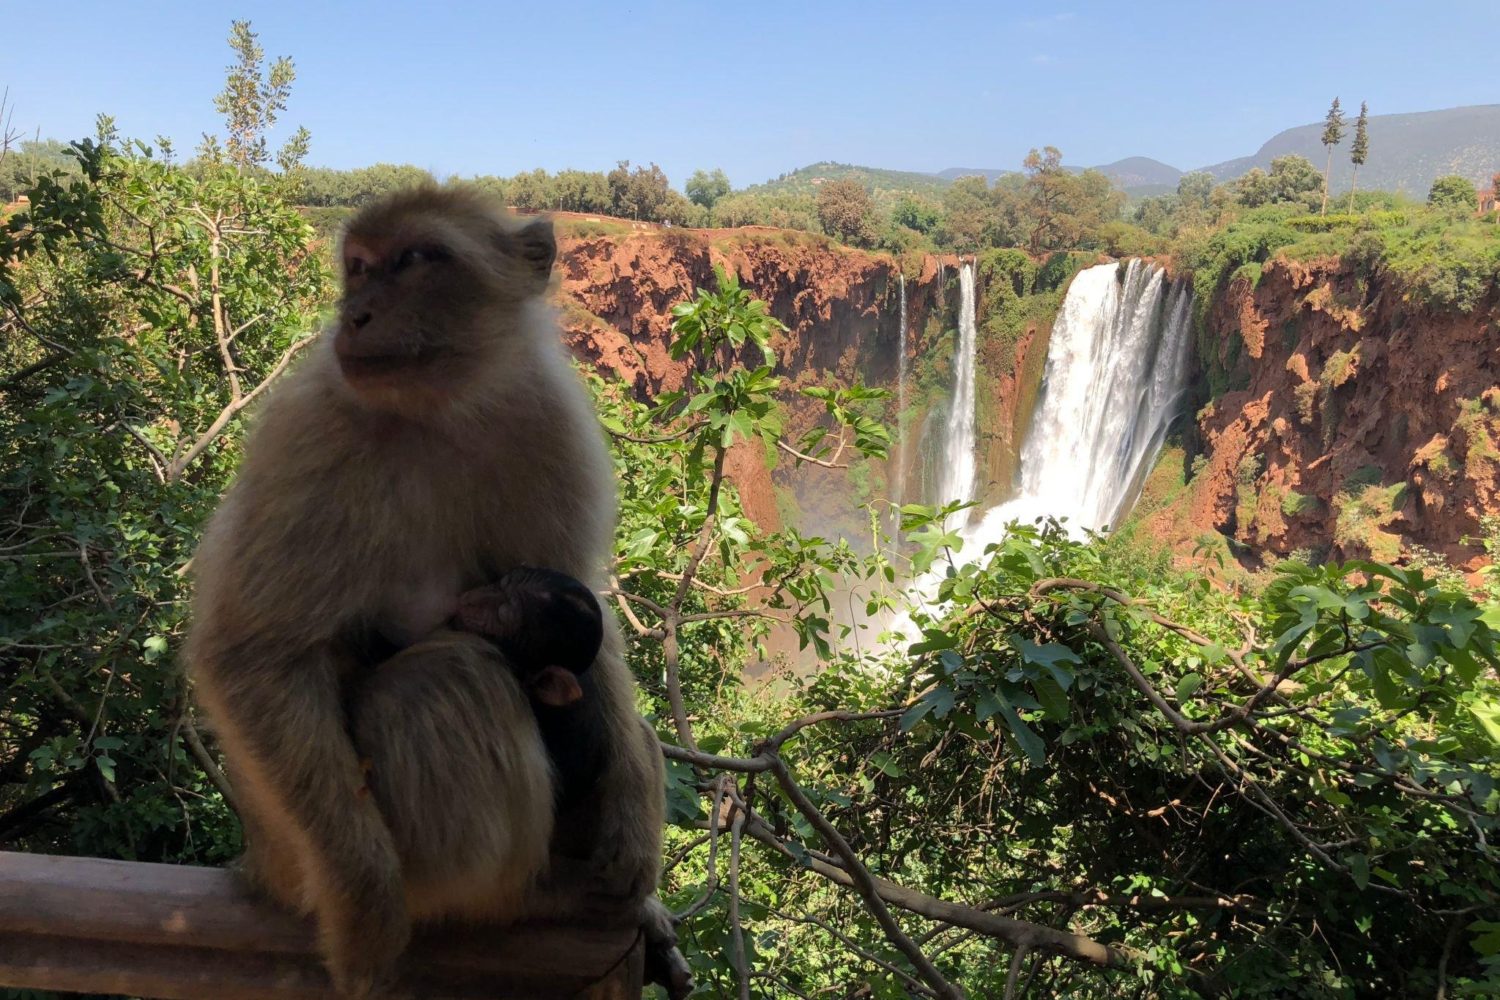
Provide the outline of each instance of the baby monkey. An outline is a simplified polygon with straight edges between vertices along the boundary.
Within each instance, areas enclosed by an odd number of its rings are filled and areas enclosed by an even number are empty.
[[[493,584],[464,592],[452,621],[453,627],[490,639],[499,648],[527,694],[538,704],[558,709],[579,702],[585,694],[579,678],[591,668],[603,640],[603,617],[597,598],[583,583],[563,573],[542,568],[520,567],[502,574]]]

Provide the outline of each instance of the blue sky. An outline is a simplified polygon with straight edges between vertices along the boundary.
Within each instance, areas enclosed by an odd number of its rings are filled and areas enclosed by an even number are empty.
[[[723,167],[739,187],[824,158],[904,170],[1016,166],[1030,146],[1057,145],[1071,164],[1096,164],[1143,154],[1187,169],[1250,153],[1277,130],[1319,119],[1332,95],[1386,113],[1500,101],[1493,2],[1445,2],[1428,11],[1410,3],[1079,3],[1073,4],[689,3],[333,3],[244,0],[237,4],[63,0],[47,4],[7,4],[0,85],[9,85],[17,125],[62,139],[90,134],[96,112],[113,113],[126,135],[168,134],[185,151],[219,124],[211,103],[230,55],[224,40],[232,17],[250,18],[269,56],[292,55],[300,74],[283,124],[311,128],[313,164],[346,168],[380,161],[413,163],[442,174],[511,173],[532,167],[607,169],[618,159],[659,163],[677,186],[696,168]]]

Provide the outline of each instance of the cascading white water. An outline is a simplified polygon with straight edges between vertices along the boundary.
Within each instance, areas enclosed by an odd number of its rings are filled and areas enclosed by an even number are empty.
[[[908,471],[905,421],[908,404],[908,329],[906,287],[903,274],[899,275],[898,362],[898,401],[897,424],[898,446],[896,467],[898,478],[895,494],[897,509],[904,501],[905,488]]]
[[[974,499],[976,471],[975,440],[975,361],[977,334],[975,311],[975,282],[973,264],[965,262],[960,271],[961,300],[958,339],[953,362],[955,375],[953,394],[949,404],[944,438],[942,471],[935,500],[939,505],[955,501],[968,502]]]
[[[979,554],[984,545],[1001,537],[1006,522],[1043,516],[1066,517],[1072,530],[1112,528],[1127,511],[1159,451],[1182,400],[1188,355],[1192,291],[1184,282],[1170,286],[1160,268],[1132,258],[1121,281],[1119,264],[1097,265],[1074,277],[1051,335],[1038,406],[1022,450],[1017,496],[991,510],[966,534],[965,553]]]
[[[987,545],[1002,539],[1008,524],[1044,516],[1065,517],[1071,530],[1111,528],[1127,512],[1151,467],[1180,408],[1185,389],[1192,299],[1190,286],[1181,282],[1169,287],[1163,270],[1132,258],[1121,277],[1119,264],[1103,264],[1084,270],[1074,277],[1052,330],[1037,408],[1022,450],[1017,496],[986,511],[979,521],[959,530],[963,543],[958,559],[980,559]],[[930,600],[943,576],[939,569],[916,580],[910,592],[919,604]],[[912,639],[918,634],[909,616],[895,621],[893,630]],[[971,478],[974,465],[972,422],[966,452]],[[972,276],[966,267],[965,295],[972,294]],[[949,446],[960,447],[956,437],[950,434]]]

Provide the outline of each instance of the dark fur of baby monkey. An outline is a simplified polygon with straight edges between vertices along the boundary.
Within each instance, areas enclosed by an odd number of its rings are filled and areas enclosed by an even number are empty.
[[[584,694],[578,678],[592,667],[603,638],[602,612],[596,597],[583,583],[561,572],[522,566],[502,574],[493,584],[465,592],[461,597],[453,623],[460,629],[490,638],[503,653],[528,693],[542,704],[559,707],[577,702]]]

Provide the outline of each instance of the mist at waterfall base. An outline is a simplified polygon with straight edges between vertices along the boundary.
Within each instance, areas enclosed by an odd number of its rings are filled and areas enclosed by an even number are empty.
[[[1082,270],[1073,279],[1052,329],[1038,403],[1021,452],[1019,482],[1014,496],[984,512],[977,520],[968,516],[958,533],[964,543],[955,558],[964,562],[980,559],[986,546],[1004,539],[1008,525],[1047,516],[1063,519],[1074,534],[1113,527],[1129,511],[1182,406],[1187,371],[1192,295],[1186,282],[1170,282],[1163,269],[1135,258],[1126,264],[1102,264]],[[940,493],[928,501],[937,504],[975,499],[974,367],[975,329],[972,265],[965,264],[961,274],[963,295],[952,409],[947,422]],[[922,604],[932,599],[943,576],[939,569],[913,581],[912,596]],[[916,635],[908,617],[894,623],[897,633]]]

